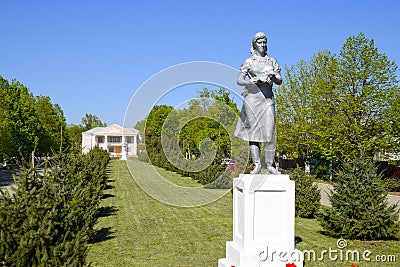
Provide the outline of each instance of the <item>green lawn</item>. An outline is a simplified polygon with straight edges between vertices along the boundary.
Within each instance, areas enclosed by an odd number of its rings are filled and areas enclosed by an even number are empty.
[[[216,201],[200,207],[185,208],[168,205],[158,201],[141,190],[131,175],[145,173],[151,166],[137,161],[128,161],[129,169],[126,162],[114,160],[110,163],[109,187],[106,191],[101,210],[102,216],[97,224],[98,238],[90,247],[87,260],[94,266],[202,266],[217,266],[218,259],[225,257],[225,242],[232,239],[232,195],[229,193]],[[325,236],[320,233],[322,229],[316,220],[302,219],[296,218],[296,235],[300,241],[296,247],[301,250],[315,250],[317,259],[307,262],[306,266],[335,266],[339,267],[355,265],[360,266],[400,266],[400,241],[363,242],[347,240],[348,247],[343,250],[343,261],[340,261],[340,253],[337,251],[338,261],[331,261],[328,254],[324,255],[324,260],[318,260],[323,250],[337,249],[336,240]],[[200,187],[197,183],[189,178],[184,178],[174,173],[157,169],[168,180],[181,186]],[[367,249],[373,252],[368,256],[374,260],[376,255],[395,255],[397,262],[385,263],[370,262],[362,261],[362,253]],[[359,250],[361,261],[345,261],[347,250]]]

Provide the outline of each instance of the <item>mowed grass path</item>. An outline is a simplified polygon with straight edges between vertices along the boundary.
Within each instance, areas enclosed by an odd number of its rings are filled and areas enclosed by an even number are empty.
[[[102,202],[102,210],[107,212],[99,220],[97,227],[100,231],[99,240],[91,246],[88,257],[88,262],[92,262],[92,266],[202,266],[216,266],[218,259],[225,256],[225,241],[232,239],[232,196],[229,194],[215,202],[201,207],[189,208],[176,207],[164,204],[152,198],[139,188],[132,177],[124,161],[111,161],[110,166],[111,171],[109,184],[110,189],[106,190],[105,198]],[[193,179],[180,179],[180,185],[194,186]],[[180,176],[170,172],[164,172],[173,180]],[[147,164],[143,164],[144,169]]]
[[[97,226],[99,230],[96,242],[91,244],[88,256],[88,262],[93,266],[121,266],[125,267],[134,266],[198,266],[202,267],[217,266],[218,259],[225,257],[225,242],[232,239],[232,195],[229,193],[215,202],[200,207],[190,208],[175,207],[160,202],[149,196],[139,188],[134,179],[134,169],[131,176],[125,161],[112,160],[110,164],[109,187],[102,202],[101,213]],[[385,241],[367,242],[347,240],[348,246],[342,250],[342,260],[336,244],[337,240],[321,234],[322,229],[316,220],[296,218],[296,236],[302,241],[296,245],[299,250],[312,250],[316,252],[315,259],[307,260],[306,266],[349,267],[353,264],[360,267],[391,266],[400,266],[400,241]],[[174,173],[159,169],[163,176],[172,182],[182,186],[197,186],[196,182],[189,178],[181,177]],[[346,260],[346,251],[360,251],[360,261],[352,260],[350,256],[348,261]],[[380,256],[387,258],[392,255],[396,256],[396,262],[384,262],[376,262],[375,257]],[[368,256],[372,260],[368,262],[362,259],[362,253],[368,249],[373,253]],[[337,260],[331,261],[328,252],[322,253],[330,248],[336,251],[331,256],[337,255]],[[141,172],[150,167],[146,164],[137,162],[134,166],[141,167]]]

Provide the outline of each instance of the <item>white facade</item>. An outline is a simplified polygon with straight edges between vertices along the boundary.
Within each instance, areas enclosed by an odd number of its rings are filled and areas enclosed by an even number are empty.
[[[138,147],[139,142],[140,144],[140,136],[139,131],[133,128],[125,128],[117,124],[113,124],[113,125],[105,127],[97,127],[82,133],[82,150],[84,154],[88,153],[92,148],[96,146],[108,151],[110,157],[118,158],[122,157],[123,145],[126,144],[126,157],[130,158],[137,157]]]

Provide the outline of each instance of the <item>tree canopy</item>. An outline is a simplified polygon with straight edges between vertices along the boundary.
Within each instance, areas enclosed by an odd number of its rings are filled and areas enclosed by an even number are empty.
[[[198,92],[199,97],[191,100],[187,108],[180,110],[175,110],[172,106],[160,105],[154,107],[144,121],[140,121],[135,127],[144,129],[145,148],[148,156],[152,164],[190,176],[204,184],[212,182],[225,171],[225,166],[220,164],[223,157],[233,157],[233,148],[238,146],[239,141],[232,138],[235,125],[239,111],[236,106],[236,103],[230,97],[229,92],[222,88],[218,90],[212,90],[204,88]]]
[[[52,103],[50,97],[40,95],[35,97],[27,87],[15,80],[10,83],[0,75],[0,153],[6,158],[15,157],[19,159],[23,158],[26,162],[30,162],[32,151],[37,156],[43,156],[52,155],[56,151],[67,149],[73,146],[80,146],[81,134],[82,132],[98,126],[107,126],[95,114],[86,114],[82,119],[82,125],[73,125],[67,126],[65,117],[63,111],[59,105]]]
[[[96,127],[103,127],[107,126],[106,123],[102,122],[97,115],[86,113],[84,117],[81,120],[81,124],[82,126],[85,130],[89,130]]]
[[[397,65],[375,47],[373,40],[367,38],[363,33],[347,38],[338,56],[328,51],[320,51],[309,61],[301,60],[296,66],[286,67],[286,75],[284,83],[277,91],[278,148],[280,152],[303,158],[318,157],[337,160],[348,160],[358,156],[373,157],[380,151],[399,151],[399,120],[400,91],[396,74]]]
[[[66,126],[66,121],[62,110],[59,105],[51,103],[50,97],[40,96],[35,96],[30,92],[28,88],[15,80],[10,83],[0,76],[0,151],[7,157],[13,157],[29,159],[33,150],[38,155],[43,156],[49,154],[62,148],[63,136]]]
[[[67,129],[67,133],[70,140],[70,145],[73,146],[79,146],[81,145],[82,137],[82,133],[88,130],[92,129],[96,127],[103,127],[107,126],[105,122],[102,122],[98,116],[94,114],[86,113],[84,117],[81,120],[81,124],[72,124],[68,125]]]

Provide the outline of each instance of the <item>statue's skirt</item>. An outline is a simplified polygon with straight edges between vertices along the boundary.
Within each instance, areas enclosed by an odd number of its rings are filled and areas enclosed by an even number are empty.
[[[259,142],[274,142],[275,132],[275,101],[273,97],[265,97],[262,91],[255,86],[252,88],[247,87],[244,91],[244,101],[234,135],[246,141]]]

